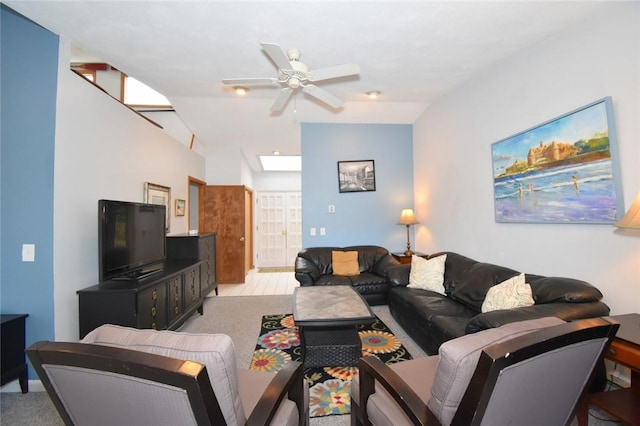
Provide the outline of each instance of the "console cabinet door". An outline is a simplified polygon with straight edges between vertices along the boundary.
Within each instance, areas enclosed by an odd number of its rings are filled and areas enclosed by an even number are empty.
[[[172,278],[168,283],[168,318],[169,324],[176,318],[184,312],[183,288],[183,284],[182,275],[177,276]]]
[[[186,307],[189,307],[196,303],[200,300],[200,267],[198,266],[187,270],[184,274],[184,281],[185,303]]]
[[[164,282],[138,294],[138,313],[139,317],[138,324],[138,328],[147,329],[155,329],[160,330],[168,327],[167,312],[167,282]]]
[[[201,293],[204,298],[207,294],[214,289],[217,289],[216,280],[216,270],[215,247],[215,234],[210,234],[210,235],[200,238],[199,243],[200,260],[205,260],[201,267]]]

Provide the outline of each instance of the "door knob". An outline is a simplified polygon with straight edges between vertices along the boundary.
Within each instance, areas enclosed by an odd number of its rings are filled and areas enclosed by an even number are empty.
[[[240,241],[243,242],[245,241],[245,237],[240,237]]]

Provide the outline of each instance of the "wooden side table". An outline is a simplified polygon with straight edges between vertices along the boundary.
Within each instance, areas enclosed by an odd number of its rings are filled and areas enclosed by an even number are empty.
[[[28,393],[28,373],[25,355],[25,318],[29,315],[25,314],[11,315],[1,314],[1,321],[1,386],[18,378],[22,393]]]
[[[630,387],[611,391],[587,394],[580,406],[578,412],[578,426],[588,426],[588,405],[592,404],[621,420],[628,425],[636,426],[640,425],[640,314],[634,313],[623,315],[608,317],[619,322],[620,327],[605,356],[612,361],[630,368],[631,372],[631,382]]]
[[[405,255],[404,252],[399,252],[395,253],[391,253],[392,256],[402,264],[410,264],[411,262],[412,257],[410,256]],[[423,253],[417,252],[412,253],[415,255],[427,259],[428,255]]]

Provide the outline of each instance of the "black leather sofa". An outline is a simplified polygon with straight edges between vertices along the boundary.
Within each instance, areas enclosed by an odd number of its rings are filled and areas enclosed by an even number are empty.
[[[488,289],[492,286],[519,274],[519,272],[505,267],[479,262],[459,254],[451,252],[441,252],[428,256],[432,258],[447,253],[444,280],[445,295],[426,290],[407,287],[411,265],[400,265],[389,275],[393,277],[393,286],[388,293],[388,303],[391,314],[410,336],[429,354],[436,354],[441,344],[451,339],[467,334],[513,322],[550,316],[555,316],[566,321],[609,315],[609,307],[601,301],[602,293],[590,284],[576,279],[553,277],[525,274],[526,282],[530,284],[535,305],[527,307],[481,313],[481,307]]]
[[[387,304],[387,295],[391,286],[389,275],[391,271],[400,275],[391,281],[400,282],[405,271],[396,269],[400,264],[384,247],[364,245],[362,246],[340,247],[317,247],[304,249],[299,252],[295,262],[295,278],[299,281],[301,286],[342,285],[350,285],[361,294],[370,305]],[[332,251],[357,251],[360,275],[348,276],[333,275],[332,262]]]

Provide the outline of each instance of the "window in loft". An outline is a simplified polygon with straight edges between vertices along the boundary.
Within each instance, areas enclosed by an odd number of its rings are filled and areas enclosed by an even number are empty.
[[[122,102],[130,106],[141,107],[162,108],[171,107],[171,104],[167,98],[163,95],[141,82],[132,77],[122,74],[123,78],[122,87]]]
[[[88,80],[94,83],[96,82],[96,71],[92,70],[75,70],[77,71],[84,77]]]

